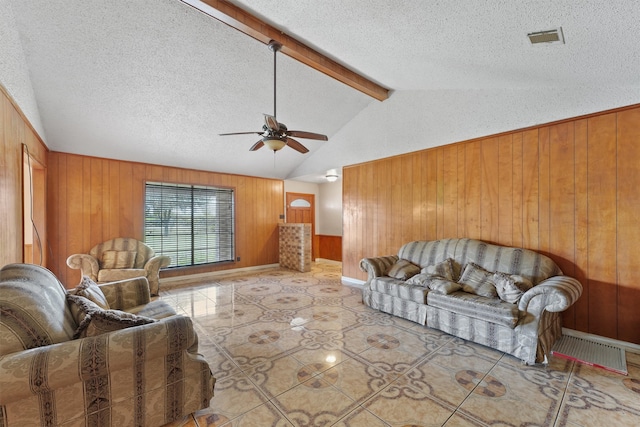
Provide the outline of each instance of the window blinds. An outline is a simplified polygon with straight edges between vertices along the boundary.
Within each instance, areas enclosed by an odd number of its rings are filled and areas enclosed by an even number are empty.
[[[145,199],[144,240],[156,253],[169,256],[171,260],[169,267],[189,266],[210,263],[233,261],[235,257],[234,189],[164,183],[147,182],[145,186]]]

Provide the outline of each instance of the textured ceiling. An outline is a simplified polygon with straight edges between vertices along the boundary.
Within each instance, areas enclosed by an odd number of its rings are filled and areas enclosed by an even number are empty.
[[[273,113],[273,54],[262,44],[177,0],[10,0],[49,148],[58,151],[197,169],[270,177],[314,180],[322,176],[327,169],[590,112],[640,102],[640,5],[636,0],[613,1],[534,0],[439,1],[337,0],[273,0],[231,1],[237,5],[367,77],[396,92],[381,103],[279,53],[278,58],[278,119],[292,128],[327,134],[330,142],[299,140],[311,150],[306,156],[286,148],[274,155],[265,148],[253,153],[247,150],[260,138],[256,135],[219,137],[218,133],[261,130],[262,113]],[[530,46],[526,33],[562,27],[567,44]]]

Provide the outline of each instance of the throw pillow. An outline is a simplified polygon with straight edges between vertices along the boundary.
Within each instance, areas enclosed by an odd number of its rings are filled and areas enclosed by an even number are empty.
[[[525,292],[533,287],[532,282],[526,278],[518,275],[512,275],[500,272],[496,272],[493,276],[493,280],[499,297],[504,301],[515,304],[519,301],[521,297]]]
[[[434,276],[430,275],[421,273],[413,276],[406,281],[407,284],[425,287],[429,287],[429,283],[433,277]]]
[[[66,297],[69,308],[75,321],[77,325],[80,325],[84,319],[88,314],[92,312],[102,310],[99,306],[90,300],[82,296],[67,293]]]
[[[137,251],[112,251],[110,250],[102,252],[102,260],[101,264],[103,269],[130,269],[134,267]]]
[[[449,258],[439,263],[422,268],[421,273],[428,274],[433,276],[437,276],[449,280],[453,280],[454,278],[453,259]]]
[[[435,292],[447,295],[462,289],[462,287],[459,283],[449,280],[442,278],[435,277],[430,280],[429,284],[429,288]]]
[[[493,278],[493,273],[486,270],[480,266],[474,263],[468,263],[465,267],[458,282],[462,285],[462,290],[466,292],[486,297],[497,298],[497,293],[495,285],[492,280]]]
[[[76,295],[84,297],[96,304],[103,309],[109,309],[110,307],[106,298],[104,294],[100,288],[91,278],[87,276],[83,276],[81,281],[79,285],[71,292]]]
[[[406,280],[412,277],[420,272],[420,267],[406,260],[400,259],[390,268],[387,274],[390,277],[400,280]]]
[[[106,333],[131,327],[143,325],[156,322],[155,319],[139,316],[129,313],[117,310],[101,310],[92,312],[85,317],[74,334],[74,338],[78,338],[91,337]]]

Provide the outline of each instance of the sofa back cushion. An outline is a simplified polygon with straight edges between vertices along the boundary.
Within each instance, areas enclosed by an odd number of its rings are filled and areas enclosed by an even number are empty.
[[[531,281],[534,285],[550,277],[562,274],[558,266],[548,257],[531,250],[495,245],[472,239],[459,239],[456,246],[454,259],[463,266],[472,262],[490,272],[500,272],[522,276]]]
[[[529,280],[534,285],[550,277],[563,274],[558,266],[548,257],[531,250],[495,245],[473,239],[464,238],[460,239],[445,239],[430,241],[415,241],[407,243],[401,247],[397,256],[423,268],[437,264],[449,258],[454,259],[454,281],[460,276],[460,269],[470,262],[474,263],[490,272],[500,272],[511,274],[520,275]]]
[[[66,293],[62,285],[50,271],[40,266],[29,264],[10,264],[0,269],[0,356],[11,353],[37,347],[49,345],[71,340],[76,326],[66,303]]]
[[[89,251],[89,254],[104,264],[103,253],[107,251],[116,252],[107,255],[109,264],[111,261],[111,257],[120,258],[118,262],[117,258],[112,262],[117,262],[128,265],[131,263],[131,256],[134,259],[132,267],[114,267],[110,264],[107,267],[100,266],[103,268],[125,268],[142,269],[147,261],[155,255],[154,250],[142,242],[132,238],[117,238],[106,241],[95,246]],[[129,254],[124,254],[124,252],[132,252]]]
[[[455,248],[459,239],[443,239],[432,241],[415,241],[407,243],[401,247],[398,253],[398,257],[417,265],[421,268],[435,265],[449,258],[454,258]],[[454,274],[460,274],[457,270]]]
[[[137,251],[121,251],[107,250],[102,252],[102,258],[99,260],[101,269],[130,269],[134,267],[136,261]]]

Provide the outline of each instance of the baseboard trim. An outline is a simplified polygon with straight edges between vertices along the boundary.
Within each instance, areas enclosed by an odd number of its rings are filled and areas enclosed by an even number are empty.
[[[187,283],[209,278],[214,278],[239,275],[244,273],[265,270],[279,267],[279,264],[269,264],[267,265],[255,266],[232,269],[215,271],[211,272],[164,278],[160,278],[160,285],[174,285],[178,283]]]
[[[634,353],[640,354],[640,345],[635,344],[610,338],[597,335],[574,330],[567,328],[562,328],[563,335],[572,336],[589,340],[622,348],[626,351]]]
[[[345,285],[356,286],[362,287],[366,282],[361,280],[348,277],[344,276],[341,276],[341,283]]]
[[[332,260],[324,258],[316,258],[315,261],[316,262],[328,263],[329,264],[341,265],[343,263],[340,261]]]

